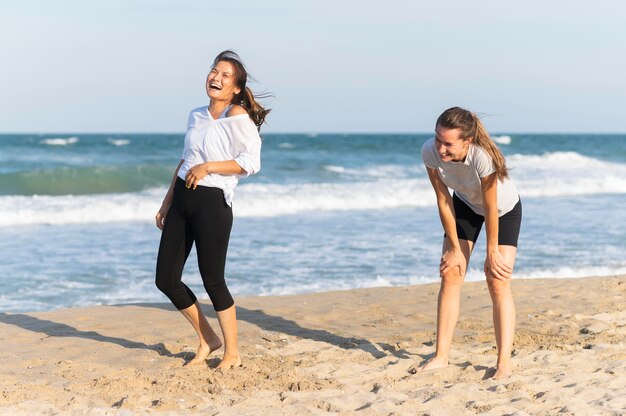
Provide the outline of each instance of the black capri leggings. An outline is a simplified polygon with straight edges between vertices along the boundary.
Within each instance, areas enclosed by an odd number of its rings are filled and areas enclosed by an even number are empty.
[[[186,309],[197,301],[195,294],[181,281],[184,265],[195,241],[199,268],[205,288],[217,312],[230,308],[235,303],[225,283],[224,272],[229,238],[233,220],[231,207],[225,202],[222,190],[218,188],[198,186],[195,190],[186,188],[184,180],[177,178],[174,188],[172,203],[166,217],[161,237],[156,268],[156,286],[168,297],[178,310]]]
[[[455,193],[453,196],[453,203],[456,220],[457,238],[476,242],[484,222],[484,216],[477,214],[464,202]],[[501,245],[517,246],[521,223],[522,215],[521,198],[511,211],[499,217],[498,236],[498,244]]]

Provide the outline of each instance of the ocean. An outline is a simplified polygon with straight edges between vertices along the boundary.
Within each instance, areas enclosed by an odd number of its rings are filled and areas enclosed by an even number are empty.
[[[227,282],[234,296],[290,294],[378,286],[410,285],[437,282],[442,233],[433,192],[421,160],[420,148],[431,134],[268,134],[263,136],[262,169],[258,175],[242,180],[235,192],[233,225],[226,270]],[[0,134],[0,312],[41,311],[89,305],[168,301],[154,286],[155,264],[160,234],[153,221],[182,152],[184,134]],[[603,276],[626,273],[626,135],[552,134],[499,134],[494,137],[507,159],[511,177],[521,193],[524,214],[514,278]],[[208,298],[203,290],[194,249],[185,268],[184,280],[200,298]],[[469,266],[467,280],[483,280],[484,228]]]

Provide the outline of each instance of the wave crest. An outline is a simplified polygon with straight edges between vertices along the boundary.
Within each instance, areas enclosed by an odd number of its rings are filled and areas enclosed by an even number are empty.
[[[79,142],[79,138],[75,136],[71,136],[73,137],[65,138],[47,138],[43,139],[40,143],[48,145],[59,146],[65,146]]]
[[[333,183],[266,184],[243,182],[236,191],[234,206],[235,215],[245,217],[270,217],[316,211],[352,211],[434,206],[436,202],[434,192],[420,164],[417,160],[415,165],[383,165],[352,169],[328,165],[325,169],[340,175],[345,180]],[[137,192],[105,194],[49,196],[0,196],[0,226],[39,224],[97,223],[121,221],[152,221],[166,191],[164,187]],[[599,160],[571,152],[555,152],[542,155],[514,155],[508,158],[512,177],[523,197],[544,197],[590,195],[605,193],[614,194],[626,194],[626,165]]]

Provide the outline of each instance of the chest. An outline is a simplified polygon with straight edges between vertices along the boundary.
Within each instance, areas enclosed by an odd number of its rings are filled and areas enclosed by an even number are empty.
[[[241,152],[244,146],[242,142],[235,137],[231,137],[219,122],[214,122],[195,126],[190,129],[185,140],[185,147],[196,153],[202,154],[206,156],[214,156],[235,155]]]
[[[461,163],[455,163],[438,167],[438,172],[441,179],[445,185],[452,189],[459,191],[473,191],[480,190],[481,186],[480,178],[477,171],[472,166]]]

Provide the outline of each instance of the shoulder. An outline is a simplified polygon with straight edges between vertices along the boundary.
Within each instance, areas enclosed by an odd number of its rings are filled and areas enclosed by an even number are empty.
[[[434,137],[429,139],[422,145],[422,152],[428,151],[429,150],[434,149],[434,141],[435,141]]]
[[[476,161],[487,161],[491,162],[491,158],[487,152],[486,150],[479,146],[471,143],[470,147],[470,151],[469,156],[471,160]]]
[[[193,109],[190,111],[190,117],[193,116],[199,116],[206,115],[208,112],[208,108],[205,104],[205,106],[201,106]]]
[[[435,153],[436,151],[434,144],[434,138],[431,138],[424,143],[421,150],[422,159],[427,168],[435,169],[437,165],[437,158]]]
[[[233,105],[230,109],[227,114],[227,117],[237,116],[238,115],[247,114],[247,112],[242,106],[238,105]]]
[[[208,111],[208,107],[206,106],[202,106],[193,109],[189,112],[188,121],[188,128],[193,126],[196,125],[197,121],[198,120],[202,118],[207,118]]]
[[[492,159],[490,155],[482,147],[472,144],[468,153],[468,161],[469,165],[473,166],[476,170],[481,178],[488,176],[494,172],[495,172],[495,167]]]
[[[257,127],[256,127],[246,111],[240,106],[234,106],[227,112],[227,117],[217,120],[218,124],[223,131],[234,139],[241,140],[260,139]],[[236,107],[240,109],[240,113],[235,112],[233,115],[233,111]]]

